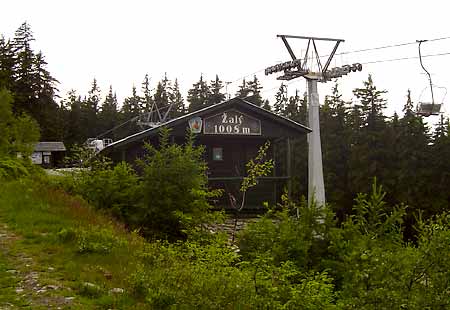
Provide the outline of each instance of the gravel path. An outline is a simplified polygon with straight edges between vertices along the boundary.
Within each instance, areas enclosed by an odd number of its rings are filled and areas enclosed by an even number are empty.
[[[16,283],[15,292],[15,296],[8,295],[14,300],[0,302],[0,310],[5,309],[19,309],[17,305],[24,304],[33,309],[63,309],[71,305],[74,301],[74,297],[68,296],[62,296],[62,288],[66,291],[70,289],[57,284],[43,284],[42,278],[46,279],[45,283],[48,283],[54,273],[54,268],[50,266],[39,266],[35,260],[23,253],[15,253],[12,249],[15,243],[21,238],[9,230],[6,224],[0,223],[0,254],[8,263],[11,269],[6,270],[7,275]],[[55,278],[51,283],[58,283]]]

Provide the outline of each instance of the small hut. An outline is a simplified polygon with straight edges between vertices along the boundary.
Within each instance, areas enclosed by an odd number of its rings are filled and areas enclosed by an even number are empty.
[[[58,167],[62,166],[66,150],[65,146],[63,142],[38,142],[35,146],[33,153],[31,157],[33,163],[39,165],[43,166],[45,168],[51,168]]]

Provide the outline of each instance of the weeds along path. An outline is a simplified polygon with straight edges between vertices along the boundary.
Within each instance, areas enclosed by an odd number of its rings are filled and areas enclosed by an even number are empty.
[[[9,230],[7,225],[0,222],[0,309],[16,309],[20,308],[45,309],[62,309],[73,304],[73,297],[59,296],[58,291],[62,289],[62,286],[54,283],[58,283],[57,279],[52,279],[53,267],[39,266],[33,258],[22,252],[18,251],[17,247],[17,243],[21,238]]]
[[[110,217],[93,210],[86,202],[46,183],[37,181],[30,178],[4,182],[0,187],[0,309],[146,309],[145,300],[135,297],[128,286],[130,274],[135,273],[138,258],[135,254],[138,250],[144,248],[144,240],[134,234],[130,234]]]

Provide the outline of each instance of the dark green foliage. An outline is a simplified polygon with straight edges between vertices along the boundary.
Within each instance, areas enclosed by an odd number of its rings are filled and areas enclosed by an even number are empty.
[[[106,210],[132,227],[141,224],[136,207],[142,197],[139,191],[139,180],[134,170],[127,163],[121,163],[113,167],[108,164],[108,162],[104,163],[97,161],[88,163],[91,168],[79,172],[62,182],[62,186],[68,191],[82,195],[88,201],[96,208]]]
[[[327,213],[326,209],[316,210],[303,206],[296,212],[288,212],[289,208],[266,215],[257,222],[249,225],[240,235],[240,252],[246,266],[255,271],[255,284],[259,290],[264,290],[263,284],[257,281],[269,270],[290,264],[288,269],[291,276],[299,273],[328,271],[334,285],[330,290],[335,293],[327,296],[338,309],[446,309],[450,303],[448,296],[449,284],[449,261],[444,257],[450,252],[448,214],[438,216],[426,223],[419,216],[417,228],[418,240],[416,244],[403,241],[403,231],[406,206],[391,206],[385,202],[386,193],[374,182],[371,194],[359,194],[353,208],[354,215],[347,218],[342,224],[336,225],[332,220],[332,213]],[[287,202],[291,207],[298,208],[291,202]]]
[[[140,99],[138,95],[137,94],[136,87],[133,86],[132,91],[132,93],[130,97],[125,98],[124,102],[122,106],[122,110],[121,110],[124,120],[128,120],[141,114],[142,113]]]
[[[176,78],[170,95],[169,101],[172,106],[171,110],[169,113],[171,119],[174,118],[184,115],[186,112],[186,108],[184,104],[184,100],[182,96],[179,88],[179,84],[177,79]]]
[[[149,144],[146,145],[146,154],[139,164],[143,172],[141,191],[144,195],[139,214],[145,235],[160,234],[169,237],[179,237],[183,235],[182,231],[190,226],[203,222],[210,207],[207,200],[216,196],[218,192],[210,192],[207,188],[206,165],[202,158],[204,148],[194,146],[193,136],[189,135],[186,144],[180,145],[169,142],[169,135],[167,130],[162,130],[158,149]]]
[[[193,84],[192,88],[188,91],[187,100],[189,103],[188,112],[192,112],[211,105],[209,100],[211,96],[211,91],[206,81],[203,80],[203,76],[201,74],[200,79],[197,83]]]
[[[0,180],[16,179],[27,176],[30,174],[28,170],[28,168],[23,161],[11,159],[0,159]]]
[[[215,104],[220,103],[226,99],[226,95],[223,92],[223,83],[219,78],[217,74],[215,78],[215,80],[210,81],[210,89],[211,93],[208,101],[210,105],[214,105]]]
[[[248,82],[244,79],[243,78],[242,84],[239,88],[238,92],[236,94],[237,97],[245,99],[245,100],[254,104],[258,106],[262,106],[264,105],[264,101],[261,96],[261,91],[262,87],[258,79],[255,74],[253,80]]]
[[[120,115],[118,109],[118,104],[116,95],[113,90],[111,85],[109,91],[102,105],[101,110],[99,113],[99,120],[101,124],[101,132],[104,133],[110,130],[118,124]],[[113,133],[112,134],[105,136],[109,138],[114,138]]]
[[[62,138],[61,123],[55,98],[57,80],[51,76],[50,72],[46,69],[47,65],[45,58],[41,52],[35,53],[30,44],[35,40],[30,27],[27,23],[23,23],[17,30],[11,43],[5,43],[3,38],[0,44],[3,53],[0,57],[2,64],[1,74],[4,86],[8,87],[12,92],[14,99],[13,111],[17,114],[26,113],[34,118],[38,122],[41,127],[41,134],[44,139],[54,141]]]
[[[333,303],[334,298],[333,287],[329,278],[325,273],[309,274],[303,274],[288,262],[277,267],[262,260],[249,264],[245,261],[239,263],[240,256],[229,248],[220,243],[206,244],[198,244],[190,242],[168,245],[153,243],[138,255],[143,262],[130,277],[129,281],[136,294],[146,296],[146,300],[152,308],[165,309],[176,308],[203,309],[336,309]]]
[[[25,114],[22,114],[18,116],[14,116],[12,112],[12,105],[13,100],[12,97],[8,91],[4,89],[0,89],[0,133],[1,131],[0,140],[0,158],[5,157],[10,157],[14,158],[20,156],[23,158],[28,159],[32,152],[35,144],[39,138],[39,128],[34,119]]]
[[[324,253],[324,247],[323,237],[328,235],[329,230],[333,223],[333,214],[327,209],[320,210],[315,207],[307,207],[305,200],[297,204],[291,201],[284,194],[283,199],[283,204],[278,207],[282,210],[276,211],[272,211],[263,216],[256,222],[251,224],[240,234],[239,241],[240,254],[247,260],[257,259],[261,255],[265,255],[269,257],[271,262],[277,266],[287,261],[294,263],[300,271],[307,271],[311,266],[315,266],[318,262],[314,260]]]
[[[160,81],[158,83],[154,94],[153,99],[158,108],[158,109],[162,114],[166,112],[169,104],[169,100],[172,86],[170,81],[167,76],[167,74],[165,74],[164,78]]]

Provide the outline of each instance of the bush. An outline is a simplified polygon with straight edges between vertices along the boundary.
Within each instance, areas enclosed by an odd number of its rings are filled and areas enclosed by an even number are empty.
[[[0,159],[0,179],[17,179],[29,175],[29,172],[27,168],[22,161],[15,159],[11,159],[8,158],[4,159]]]
[[[98,164],[92,168],[86,168],[76,171],[56,180],[57,186],[61,187],[68,192],[80,195],[90,203],[94,208],[99,209],[106,210],[116,217],[132,227],[136,225],[139,217],[136,207],[142,196],[139,190],[139,179],[132,167],[123,161],[112,168],[110,162],[103,162],[102,164]]]
[[[326,253],[326,241],[330,228],[335,224],[333,218],[333,213],[326,207],[319,209],[314,206],[308,207],[303,199],[300,203],[295,203],[289,200],[286,195],[283,195],[283,204],[278,206],[279,210],[272,210],[260,217],[258,221],[251,223],[243,230],[238,235],[238,244],[243,258],[247,260],[252,260],[265,253],[270,256],[271,261],[277,266],[286,261],[294,262],[297,267],[301,270],[306,271],[313,267],[318,265],[317,257]]]
[[[142,233],[147,236],[153,236],[173,239],[186,238],[186,231],[199,224],[208,222],[210,206],[207,200],[218,195],[218,191],[209,191],[207,187],[206,164],[202,158],[203,152],[203,147],[194,146],[194,135],[188,135],[186,145],[169,144],[169,130],[162,130],[158,149],[148,143],[145,147],[147,152],[143,159],[138,162],[143,172],[142,183],[139,191],[143,193],[143,199],[139,209],[140,222],[142,226]]]

